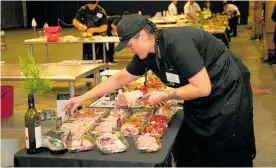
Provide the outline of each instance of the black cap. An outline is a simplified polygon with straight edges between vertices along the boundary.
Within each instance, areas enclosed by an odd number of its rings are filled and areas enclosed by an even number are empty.
[[[143,29],[144,29],[146,25],[150,22],[145,16],[138,14],[131,14],[122,18],[120,22],[118,23],[117,28],[118,35],[120,39],[120,42],[115,49],[115,51],[119,51],[123,49],[127,44],[130,39]]]

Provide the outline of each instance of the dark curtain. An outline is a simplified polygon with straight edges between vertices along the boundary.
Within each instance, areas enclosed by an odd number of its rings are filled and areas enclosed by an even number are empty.
[[[42,27],[46,21],[49,25],[58,25],[58,19],[60,19],[64,22],[70,25],[78,9],[82,6],[88,3],[89,1],[26,1],[27,11],[27,22],[28,27],[31,27],[31,22],[32,18],[36,19],[38,27]],[[140,9],[144,15],[148,15],[153,16],[157,12],[161,11],[166,10],[171,1],[100,1],[99,4],[101,6],[105,9],[108,15],[120,15],[126,10],[132,13],[137,13]],[[22,1],[1,1],[1,9],[2,27],[19,27],[23,26]],[[248,1],[236,1],[235,4],[239,7],[241,14],[241,24],[246,24],[248,15]],[[222,11],[222,1],[211,1],[210,4],[211,10],[215,13]],[[183,7],[186,1],[178,1],[178,12],[183,14]],[[196,1],[203,9],[204,5],[204,1]]]
[[[22,5],[22,1],[1,1],[1,29],[12,28],[17,27],[24,27],[23,10]]]

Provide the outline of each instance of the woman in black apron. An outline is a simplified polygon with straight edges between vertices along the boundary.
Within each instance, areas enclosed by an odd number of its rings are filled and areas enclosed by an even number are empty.
[[[150,69],[168,86],[174,88],[169,91],[160,91],[149,93],[145,96],[150,104],[154,106],[164,101],[171,99],[179,99],[184,100],[184,107],[185,116],[183,125],[178,134],[173,152],[174,156],[177,161],[177,166],[252,166],[252,161],[255,155],[255,145],[253,125],[253,110],[252,95],[250,83],[250,74],[239,58],[229,51],[222,42],[207,32],[200,30],[186,27],[158,30],[155,25],[143,16],[137,14],[133,14],[123,18],[119,23],[117,27],[118,34],[120,38],[120,42],[116,49],[117,51],[122,49],[126,46],[134,53],[136,54],[126,68],[116,75],[103,82],[90,91],[81,96],[69,100],[65,107],[74,106],[73,110],[87,100],[98,97],[121,87],[136,79]],[[115,84],[110,87],[110,83]]]

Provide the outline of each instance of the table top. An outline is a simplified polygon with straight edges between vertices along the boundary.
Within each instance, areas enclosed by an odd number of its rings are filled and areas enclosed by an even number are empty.
[[[37,66],[45,66],[45,74],[46,74],[45,78],[54,80],[59,81],[74,81],[87,76],[101,69],[109,67],[108,66],[108,64],[71,64],[53,63],[50,63],[46,64],[41,64]],[[16,64],[1,64],[1,80],[5,81],[10,80],[17,80],[17,81],[21,80],[25,80],[26,78],[21,71],[18,65]]]
[[[185,15],[177,15],[175,16],[169,16],[157,18],[153,18],[155,17],[148,19],[150,20],[154,23],[156,24],[165,23],[176,23],[178,20],[185,19],[186,21],[185,17],[186,19]]]
[[[89,38],[83,38],[79,37],[71,38],[66,39],[62,38],[57,42],[46,42],[48,41],[44,38],[45,39],[28,39],[24,40],[24,44],[66,44],[83,43],[116,43],[120,42],[119,37],[112,36],[98,37],[95,36],[93,40]]]
[[[114,167],[127,166],[131,167],[134,166],[143,166],[150,167],[154,166],[158,164],[162,164],[167,158],[171,151],[174,144],[175,139],[182,124],[184,117],[183,110],[179,110],[174,116],[171,121],[164,136],[163,136],[161,140],[162,146],[159,152],[153,153],[140,153],[136,148],[134,143],[133,138],[128,137],[126,138],[129,144],[129,148],[125,152],[121,153],[111,154],[105,155],[100,153],[96,146],[91,151],[75,153],[66,152],[62,154],[55,154],[51,153],[48,149],[43,149],[43,151],[37,154],[33,155],[27,155],[25,147],[16,153],[14,158],[15,166],[21,166],[26,167],[33,166],[37,167],[44,166],[51,167],[51,166],[55,167],[70,166],[78,167],[82,166],[87,167],[96,166],[105,167],[110,166]]]
[[[179,27],[192,26],[192,24],[188,24],[183,23],[179,24],[158,24],[156,25],[158,29],[159,28],[170,28]],[[222,27],[218,29],[202,29],[210,33],[224,33],[227,27],[225,26]]]

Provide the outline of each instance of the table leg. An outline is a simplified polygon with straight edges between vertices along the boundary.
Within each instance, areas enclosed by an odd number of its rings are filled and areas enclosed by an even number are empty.
[[[94,74],[95,80],[95,85],[98,85],[100,82],[100,75],[99,71]]]
[[[46,52],[46,63],[48,63],[49,62],[48,57],[48,44],[45,44]]]
[[[30,44],[30,53],[32,57],[34,57],[33,54],[33,44]]]
[[[95,47],[95,43],[92,43],[92,50],[93,62],[96,63],[96,54]]]
[[[74,81],[69,81],[68,84],[69,82],[69,87],[70,97],[74,97],[75,96],[75,92]]]
[[[106,54],[105,47],[106,43],[103,43],[103,63],[106,63]]]

